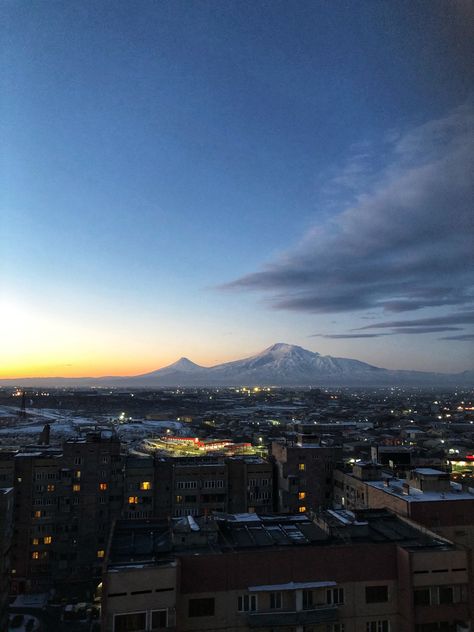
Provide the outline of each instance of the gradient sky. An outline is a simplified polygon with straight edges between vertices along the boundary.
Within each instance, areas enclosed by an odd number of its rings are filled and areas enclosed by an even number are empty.
[[[405,0],[264,2],[256,1],[24,2],[8,0],[2,3],[3,25],[1,128],[2,132],[0,376],[132,374],[156,369],[184,355],[205,365],[246,356],[281,340],[325,354],[351,357],[389,368],[459,371],[473,368],[473,218],[474,82],[473,5],[470,1]]]

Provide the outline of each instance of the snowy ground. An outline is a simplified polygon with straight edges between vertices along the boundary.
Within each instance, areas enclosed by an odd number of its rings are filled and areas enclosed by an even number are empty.
[[[69,437],[78,435],[82,431],[93,428],[97,425],[102,425],[110,423],[110,418],[106,416],[94,418],[87,418],[76,414],[72,411],[66,410],[44,409],[26,409],[28,419],[22,420],[18,418],[18,408],[9,406],[0,406],[0,444],[7,445],[29,442],[33,442],[38,438],[46,423],[50,424],[51,444],[58,444]],[[127,423],[114,424],[120,438],[127,442],[148,437],[164,435],[169,428],[176,435],[184,434],[184,424],[173,420],[165,421],[143,420],[134,420]]]

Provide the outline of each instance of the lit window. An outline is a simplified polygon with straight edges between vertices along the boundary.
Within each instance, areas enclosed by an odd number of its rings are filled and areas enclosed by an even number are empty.
[[[103,491],[107,490],[107,483],[103,482],[99,483],[99,490],[101,491]]]
[[[73,492],[79,492],[80,490],[80,484],[74,484],[73,487]]]
[[[151,488],[151,482],[147,481],[142,481],[140,484],[140,489],[143,490],[150,490]]]
[[[98,550],[97,553],[97,558],[101,558],[100,559],[104,558],[105,554],[105,551],[103,550]]]
[[[74,475],[76,479],[80,479],[81,477],[81,472],[82,471],[79,470],[75,471]]]
[[[47,487],[47,491],[50,492],[54,492],[55,490],[55,485],[53,484],[48,484]]]
[[[176,498],[176,503],[182,503],[183,501],[183,496],[179,495],[177,495]]]
[[[306,492],[299,492],[298,497],[299,500],[304,500],[306,497]]]
[[[306,512],[306,507],[304,506],[300,506],[298,509],[299,513],[303,513]]]
[[[305,463],[299,463],[298,467],[299,471],[305,471]]]
[[[34,517],[37,518],[41,518],[41,514],[42,515],[40,510],[38,510],[34,512]]]
[[[39,559],[39,552],[37,551],[32,552],[32,556],[31,554],[32,559],[36,560]]]
[[[33,538],[32,543],[34,545],[38,545],[39,543],[39,539],[37,538]]]
[[[44,536],[43,540],[44,544],[51,544],[52,542],[52,537],[50,536]]]
[[[129,504],[138,504],[138,497],[136,496],[129,496],[128,500]]]

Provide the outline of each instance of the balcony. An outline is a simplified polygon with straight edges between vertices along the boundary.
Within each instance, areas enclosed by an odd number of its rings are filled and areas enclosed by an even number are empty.
[[[247,613],[247,623],[250,628],[289,626],[295,626],[338,622],[338,607],[333,605],[322,605],[320,606],[315,606],[311,609],[307,609],[299,611],[286,611],[280,610],[258,611]]]

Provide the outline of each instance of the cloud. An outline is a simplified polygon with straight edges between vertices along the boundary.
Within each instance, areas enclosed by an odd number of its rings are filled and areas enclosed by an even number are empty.
[[[452,336],[448,336],[440,338],[438,339],[441,340],[462,341],[469,341],[474,340],[474,333],[465,333],[467,334],[463,334]]]
[[[298,246],[262,269],[232,281],[222,287],[229,290],[251,290],[268,295],[272,308],[314,313],[339,313],[381,308],[386,312],[401,313],[432,307],[473,305],[474,296],[472,267],[474,263],[474,179],[472,175],[472,157],[474,153],[474,108],[468,103],[440,119],[434,120],[397,136],[393,135],[388,148],[389,156],[386,167],[373,178],[369,187],[359,192],[351,206],[314,225]],[[356,157],[352,169],[346,166],[341,172],[340,181],[353,187],[366,159],[364,155]],[[406,325],[382,325],[389,327]]]
[[[374,338],[392,335],[389,333],[363,333],[359,334],[313,334],[308,337],[320,337],[328,339],[358,339],[360,338],[365,339],[370,338]]]
[[[408,320],[402,320],[386,321],[375,323],[359,328],[354,331],[360,331],[369,329],[392,328],[401,328],[405,329],[416,328],[432,328],[442,326],[464,325],[474,323],[474,311],[465,311],[442,316],[421,318]]]
[[[328,339],[347,339],[370,338],[375,338],[385,336],[390,336],[400,334],[409,334],[416,335],[420,334],[437,333],[448,331],[460,331],[460,327],[442,326],[435,327],[413,327],[405,328],[399,327],[395,328],[390,332],[366,333],[331,334],[314,334],[308,337],[320,337]],[[447,339],[459,339],[456,335],[455,337]]]

